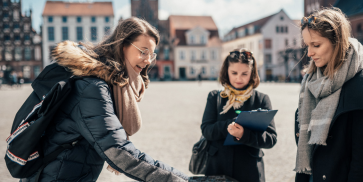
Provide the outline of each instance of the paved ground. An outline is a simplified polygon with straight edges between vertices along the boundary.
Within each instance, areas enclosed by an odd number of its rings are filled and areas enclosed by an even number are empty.
[[[152,82],[146,92],[145,99],[139,104],[143,119],[143,127],[136,135],[131,137],[131,139],[137,148],[153,157],[170,165],[189,175],[193,175],[188,170],[188,166],[191,154],[191,148],[201,135],[200,126],[208,92],[214,89],[222,89],[215,81],[205,81],[200,85],[196,82]],[[295,174],[292,170],[294,168],[296,149],[294,138],[294,113],[297,106],[299,88],[299,84],[271,83],[262,83],[257,90],[268,94],[272,102],[273,108],[279,110],[275,118],[278,136],[278,141],[273,149],[265,150],[265,169],[267,182],[292,182]],[[6,146],[5,139],[8,137],[13,118],[16,112],[32,90],[30,85],[25,85],[20,89],[12,89],[8,87],[2,87],[0,91],[0,140],[0,157],[5,156]],[[108,171],[104,168],[99,178],[99,182],[133,181],[124,176],[116,176]],[[11,178],[10,174],[7,170],[3,159],[0,159],[0,181],[14,182],[19,180]]]

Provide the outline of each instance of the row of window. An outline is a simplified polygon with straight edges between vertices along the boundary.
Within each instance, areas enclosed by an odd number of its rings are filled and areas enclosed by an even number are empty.
[[[276,26],[276,33],[288,33],[288,27],[286,26]]]
[[[48,40],[50,41],[54,41],[55,39],[55,31],[54,27],[48,27]],[[79,41],[83,40],[83,27],[76,27],[76,37],[77,41]],[[62,40],[68,40],[69,38],[69,33],[68,27],[62,27],[61,31],[62,35]],[[93,41],[97,41],[97,27],[91,27],[90,29],[91,35],[90,39]],[[110,27],[104,27],[104,34],[107,35],[110,33]]]
[[[189,67],[189,71],[190,75],[193,75],[203,73],[201,74],[205,75],[207,71],[206,67],[202,66],[204,67],[201,67],[201,69],[198,69],[193,67]],[[213,67],[210,67],[210,73],[212,76],[215,75],[216,71],[215,67],[211,66]]]
[[[20,24],[18,23],[14,23],[13,25],[13,29],[20,29]],[[3,29],[10,29],[10,25],[8,23],[4,23],[3,25]],[[24,30],[26,31],[30,30],[30,28],[29,24],[25,23],[27,24],[24,24]]]
[[[192,35],[191,35],[189,40],[190,44],[194,44],[198,43],[195,39],[196,39],[196,36]],[[200,42],[199,43],[202,44],[206,44],[207,43],[206,40],[206,36],[203,35],[198,38],[200,38]]]
[[[25,34],[24,37],[24,41],[30,41],[30,35],[29,34]],[[11,39],[10,35],[4,35],[4,41],[11,41]],[[21,39],[20,35],[14,35],[14,41],[20,41]]]
[[[62,16],[62,22],[65,23],[68,21],[68,17],[66,16]],[[78,16],[77,18],[76,16],[76,21],[79,23],[83,22],[82,21],[82,17]],[[53,22],[53,16],[48,16],[48,22],[51,23]],[[91,22],[94,23],[96,22],[96,17],[94,16],[91,17]],[[107,24],[110,20],[110,19],[107,15],[104,20]]]
[[[197,58],[196,51],[192,50],[190,53],[190,57],[191,55],[190,59],[192,60],[196,60]],[[207,51],[202,51],[201,54],[200,58],[201,60],[205,60],[207,59],[206,55],[207,57]],[[186,56],[185,55],[185,51],[181,51],[180,50],[179,55],[180,60],[184,60]],[[216,52],[212,50],[210,53],[210,55],[212,60],[216,60]]]
[[[17,61],[21,61],[23,58],[23,49],[19,47],[15,47],[14,50],[14,60]],[[6,47],[4,50],[4,54],[5,58],[4,60],[8,61],[12,61],[13,59],[13,53],[12,55],[13,49],[11,48]],[[24,50],[24,59],[27,60],[31,60],[32,58],[32,49],[29,47],[25,47]],[[2,61],[2,54],[0,50],[0,61]]]

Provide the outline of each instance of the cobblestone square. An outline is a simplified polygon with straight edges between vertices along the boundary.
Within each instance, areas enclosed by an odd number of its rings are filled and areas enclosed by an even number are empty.
[[[148,154],[154,158],[166,163],[191,176],[192,174],[188,171],[188,167],[193,145],[199,138],[201,134],[200,127],[208,92],[214,89],[223,89],[216,81],[203,81],[200,86],[198,82],[188,81],[184,82],[151,82],[147,90],[143,101],[139,104],[143,120],[143,125],[140,131],[130,138],[130,139],[139,150]],[[264,150],[265,156],[264,155],[266,178],[266,182],[293,182],[295,173],[293,171],[295,162],[296,148],[294,137],[294,113],[297,107],[300,84],[284,83],[261,83],[257,90],[269,95],[272,103],[273,109],[279,110],[275,117],[276,128],[278,134],[277,143],[273,149]],[[13,119],[17,111],[33,89],[27,84],[19,88],[10,88],[4,85],[0,91],[0,136],[3,140],[0,144],[0,156],[5,157],[6,145],[5,139],[9,136]],[[117,176],[107,171],[105,166],[97,181],[104,182],[133,181],[124,176]],[[0,181],[9,182],[14,182],[19,180],[12,178],[7,169],[3,158],[0,162]]]

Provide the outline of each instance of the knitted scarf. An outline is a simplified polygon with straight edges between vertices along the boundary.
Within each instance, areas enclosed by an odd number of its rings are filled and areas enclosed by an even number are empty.
[[[145,88],[144,82],[140,74],[135,71],[130,64],[128,60],[126,60],[126,65],[129,78],[129,83],[123,87],[115,86],[113,88],[113,92],[115,101],[117,116],[127,135],[127,139],[134,134],[141,128],[142,122],[141,114],[137,104],[138,101],[139,103],[142,99],[144,94]],[[108,165],[107,169],[112,172],[115,172],[116,176],[122,174]]]
[[[245,90],[237,90],[233,88],[229,85],[228,84],[224,84],[224,91],[221,92],[220,95],[223,98],[227,98],[228,96],[228,100],[226,104],[223,108],[223,111],[219,114],[224,114],[228,112],[229,109],[233,107],[235,109],[237,109],[243,106],[244,102],[250,98],[253,92],[253,86],[251,85]]]
[[[296,166],[294,170],[298,173],[312,174],[311,164],[313,145],[327,145],[326,140],[329,132],[329,128],[338,105],[341,89],[345,82],[356,76],[354,75],[363,69],[363,54],[362,45],[355,39],[350,38],[349,41],[351,45],[346,55],[346,59],[340,69],[335,74],[333,79],[330,79],[322,74],[322,73],[319,67],[315,73],[305,75],[299,96],[298,114],[299,130],[300,135],[298,145],[296,160]]]

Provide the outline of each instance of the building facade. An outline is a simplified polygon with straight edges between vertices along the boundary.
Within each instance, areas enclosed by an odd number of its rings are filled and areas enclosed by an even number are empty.
[[[32,27],[32,10],[27,11],[24,13],[21,12],[21,7],[22,5],[21,0],[3,0],[0,3],[0,13],[1,17],[0,26],[1,31],[0,34],[0,77],[3,77],[4,82],[15,82],[16,79],[23,78],[25,82],[31,82],[38,76],[42,69],[41,38]]]
[[[301,68],[293,66],[298,63],[301,52],[301,43],[300,31],[296,24],[296,21],[290,19],[286,13],[282,10],[280,12],[247,24],[233,29],[225,35],[222,50],[222,59],[229,55],[229,52],[235,49],[245,48],[252,51],[257,63],[257,66],[261,81],[286,81],[286,79],[299,81]],[[287,56],[288,60],[286,60],[285,50],[290,49],[294,50]]]
[[[158,28],[159,23],[158,12],[158,0],[131,0],[131,16],[132,16],[144,19],[145,20],[155,27]]]
[[[183,16],[171,15],[169,18],[170,39],[173,46],[174,54],[174,79],[181,80],[190,80],[197,79],[199,74],[200,74],[203,79],[217,79],[221,63],[220,56],[221,58],[221,48],[222,44],[218,34],[218,29],[211,16]]]
[[[97,43],[103,40],[104,36],[109,35],[113,28],[114,16],[112,2],[74,2],[51,1],[47,1],[42,14],[43,26],[42,24],[43,48],[43,65],[46,66],[51,63],[51,50],[55,47],[57,43],[67,40],[70,40],[76,42],[88,42]]]

